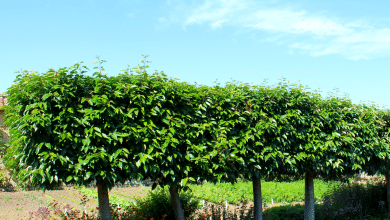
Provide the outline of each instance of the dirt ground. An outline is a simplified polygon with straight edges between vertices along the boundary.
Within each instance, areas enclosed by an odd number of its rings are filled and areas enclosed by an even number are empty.
[[[84,211],[84,207],[81,203],[83,196],[78,190],[73,187],[67,187],[64,185],[58,190],[49,190],[44,193],[40,190],[28,190],[22,191],[16,187],[16,185],[13,181],[9,181],[4,185],[0,185],[0,220],[9,220],[43,219],[35,217],[31,218],[29,212],[36,212],[41,207],[47,207],[50,203],[54,204],[56,200],[62,211],[64,211],[63,207],[68,204],[73,208]],[[109,192],[109,196],[113,195],[122,198],[130,200],[132,199],[117,194],[114,192],[119,192],[124,195],[128,195],[134,197],[142,197],[146,196],[148,190],[150,190],[150,187],[139,186],[137,187],[122,187],[124,188],[115,187]],[[98,200],[87,196],[87,203],[85,204],[87,213],[91,214],[91,210],[96,208],[98,205]],[[4,169],[3,164],[0,163],[0,172],[4,173],[9,180],[10,178],[10,173]],[[53,213],[52,209],[50,213]]]

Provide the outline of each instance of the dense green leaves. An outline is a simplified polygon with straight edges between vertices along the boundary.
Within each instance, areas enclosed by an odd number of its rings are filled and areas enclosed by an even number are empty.
[[[265,176],[272,179],[282,175],[302,175],[307,172],[313,172],[326,178],[336,178],[343,174],[352,174],[361,169],[371,172],[387,169],[386,165],[378,162],[389,159],[388,141],[389,117],[387,112],[363,105],[353,105],[349,99],[332,96],[325,98],[301,86],[291,85],[283,81],[275,86],[251,86],[247,84],[229,83],[222,87],[218,84],[212,87],[182,83],[161,73],[148,74],[145,70],[148,66],[136,66],[137,75],[133,75],[130,67],[117,76],[110,77],[97,71],[91,76],[83,75],[89,69],[76,64],[69,68],[53,69],[41,74],[26,71],[19,75],[8,91],[7,121],[11,135],[10,145],[19,164],[13,167],[32,183],[46,188],[57,182],[75,182],[79,184],[87,184],[99,177],[110,187],[115,183],[131,178],[149,178],[162,184],[183,186],[189,181],[207,180],[212,182],[223,181],[235,182],[238,177]]]
[[[19,147],[15,156],[20,163],[19,170],[23,171],[24,179],[35,185],[39,185],[44,189],[58,182],[75,182],[79,184],[88,184],[100,175],[110,188],[114,182],[124,181],[128,178],[133,166],[129,165],[128,158],[130,153],[117,138],[129,135],[118,126],[119,122],[115,120],[115,112],[106,111],[110,108],[115,110],[117,104],[111,101],[111,95],[112,86],[109,82],[109,78],[99,73],[95,73],[95,77],[82,75],[86,70],[77,64],[69,69],[63,68],[57,71],[51,70],[42,74],[25,72],[19,75],[12,87],[8,91],[9,105],[6,116],[12,137],[11,145]],[[92,103],[86,101],[93,99]]]

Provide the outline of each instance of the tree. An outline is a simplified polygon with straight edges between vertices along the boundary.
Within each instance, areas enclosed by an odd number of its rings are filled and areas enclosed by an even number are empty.
[[[384,110],[385,109],[379,109],[375,106],[371,106],[368,110],[371,110],[369,115],[374,115],[376,119],[372,122],[377,125],[377,130],[380,140],[377,145],[381,145],[381,148],[376,148],[373,158],[366,163],[362,168],[363,171],[370,175],[378,173],[385,175],[387,194],[387,204],[388,216],[390,216],[390,170],[388,167],[390,160],[390,151],[383,152],[383,147],[388,149],[390,141],[389,137],[390,131],[390,113],[388,109]]]
[[[111,85],[108,77],[99,72],[95,72],[93,77],[83,75],[89,68],[76,64],[68,69],[62,67],[57,71],[51,69],[45,73],[41,74],[26,71],[18,75],[13,85],[7,90],[9,106],[6,110],[6,119],[10,132],[12,149],[18,149],[15,153],[16,160],[20,162],[20,168],[27,168],[23,175],[24,180],[45,190],[60,182],[73,183],[80,185],[88,185],[93,181],[97,181],[99,199],[100,215],[103,219],[111,219],[109,206],[108,189],[112,187],[115,182],[122,182],[138,173],[135,165],[128,162],[128,157],[132,155],[127,148],[123,146],[121,140],[127,135],[115,120],[118,106],[112,99],[116,94],[111,94]]]
[[[209,100],[206,95],[211,90],[207,87],[198,88],[194,85],[179,82],[174,79],[170,79],[163,73],[148,74],[144,69],[148,67],[143,59],[144,66],[137,66],[138,75],[130,75],[130,67],[115,79],[117,87],[113,88],[112,93],[121,93],[121,107],[119,111],[127,113],[121,116],[121,123],[129,135],[124,141],[130,152],[135,152],[129,160],[133,160],[144,178],[150,178],[154,182],[152,190],[158,185],[169,186],[174,212],[177,219],[185,219],[181,206],[178,193],[182,189],[187,190],[186,183],[205,179],[210,180],[210,173],[209,152],[213,150],[212,137],[208,130],[213,127],[213,123],[205,116]]]
[[[221,130],[213,133],[218,134],[219,139],[214,148],[214,155],[217,154],[217,157],[212,157],[213,171],[214,175],[218,176],[218,180],[231,182],[234,183],[238,177],[251,180],[253,185],[255,219],[262,219],[261,177],[265,177],[273,179],[279,177],[283,174],[288,174],[293,167],[293,158],[283,151],[288,143],[288,135],[292,128],[286,117],[288,94],[286,89],[278,87],[273,88],[260,86],[256,86],[252,87],[246,84],[238,84],[238,81],[233,83],[227,83],[225,87],[214,86],[214,91],[218,96],[211,96],[216,98],[212,103],[206,115],[214,121],[216,121],[215,131]]]
[[[370,109],[355,105],[353,105],[347,97],[339,98],[333,95],[323,100],[319,95],[309,94],[302,97],[307,101],[300,102],[301,120],[295,122],[296,131],[302,134],[295,136],[294,143],[295,148],[290,149],[290,155],[295,155],[297,171],[298,175],[305,174],[305,219],[314,219],[315,214],[314,205],[314,190],[313,179],[318,175],[328,179],[332,179],[339,178],[343,175],[351,176],[357,172],[368,161],[376,155],[386,151],[386,147],[381,145],[376,128],[374,115],[370,113]]]
[[[240,92],[235,93],[241,95],[241,103],[237,105],[242,118],[245,118],[233,128],[231,135],[237,140],[236,145],[240,150],[235,150],[238,152],[237,156],[245,161],[240,168],[244,178],[252,181],[254,197],[254,215],[256,220],[262,219],[261,176],[270,180],[279,178],[283,175],[293,173],[294,171],[295,158],[289,152],[291,145],[291,140],[294,133],[294,127],[292,122],[298,117],[297,106],[292,103],[295,98],[294,93],[284,84],[281,83],[274,87],[264,86],[256,86],[250,87],[246,84],[240,85]]]

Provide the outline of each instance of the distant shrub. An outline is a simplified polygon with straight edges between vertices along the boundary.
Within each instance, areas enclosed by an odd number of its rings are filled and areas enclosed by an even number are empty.
[[[281,219],[292,220],[302,220],[304,217],[304,206],[300,205],[301,204],[297,204],[295,205],[289,205],[270,208],[264,211],[263,214],[263,219],[266,220],[277,220]],[[321,215],[322,206],[318,204],[315,204],[315,211],[316,219],[320,219]]]
[[[130,212],[138,213],[141,212],[149,217],[153,217],[154,220],[169,219],[175,219],[174,213],[171,201],[171,197],[169,191],[167,187],[163,188],[159,186],[155,190],[149,191],[146,197],[142,198],[137,198],[135,199],[137,206],[133,207],[127,207]],[[191,192],[187,192],[181,191],[179,194],[180,199],[183,210],[185,216],[191,216],[200,206],[200,201],[194,198]]]
[[[4,154],[5,155],[7,147],[6,144],[3,139],[4,138],[4,134],[0,131],[0,158],[3,158]]]
[[[8,182],[8,178],[6,176],[3,172],[3,171],[0,170],[0,187],[4,187],[6,186]]]
[[[369,217],[377,216],[384,217],[386,212],[385,207],[387,207],[386,191],[386,183],[382,181],[377,181],[366,185],[356,184],[345,184],[341,186],[332,188],[333,189],[329,190],[327,199],[329,204],[327,208],[327,214],[330,218],[345,219],[357,218],[362,219]],[[325,216],[326,212],[322,215]]]

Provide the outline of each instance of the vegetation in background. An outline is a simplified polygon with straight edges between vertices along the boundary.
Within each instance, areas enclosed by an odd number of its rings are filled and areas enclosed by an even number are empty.
[[[133,210],[134,212],[141,211],[145,213],[150,213],[150,216],[154,216],[154,220],[167,219],[175,219],[174,211],[172,207],[171,198],[168,187],[159,187],[155,189],[150,191],[149,191],[146,197],[142,198],[135,198],[135,201],[138,206],[134,211],[132,206],[127,209],[129,210]],[[200,201],[196,199],[192,193],[187,191],[181,191],[179,194],[180,199],[183,210],[185,216],[191,216],[200,206]]]
[[[3,141],[4,135],[1,131],[0,133],[0,158],[2,158],[6,152],[6,143]]]
[[[230,204],[234,205],[240,202],[253,201],[253,191],[251,182],[247,181],[248,182],[238,182],[234,184],[226,183],[219,183],[215,184],[211,183],[205,183],[201,185],[190,185],[195,197],[201,199],[218,204],[224,204],[226,200]],[[304,180],[287,183],[288,182],[267,182],[262,179],[262,193],[263,203],[271,204],[271,198],[274,203],[281,203],[304,202]],[[333,187],[339,186],[342,182],[338,181],[326,181],[315,179],[314,183],[316,191],[315,197],[316,201],[321,201],[324,197],[327,191]]]

